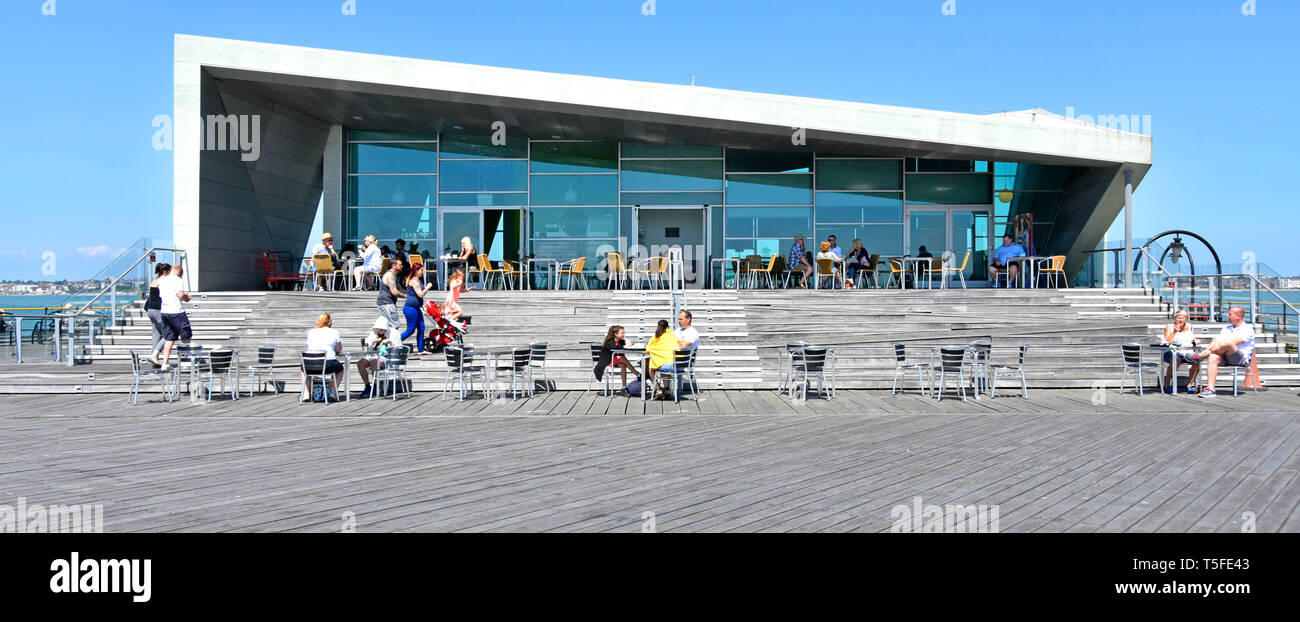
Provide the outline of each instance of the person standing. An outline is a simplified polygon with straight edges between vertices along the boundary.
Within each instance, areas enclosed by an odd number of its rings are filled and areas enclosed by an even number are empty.
[[[174,264],[171,269],[171,273],[157,280],[160,303],[160,331],[165,342],[161,364],[163,370],[169,369],[169,358],[175,342],[179,340],[187,345],[192,338],[192,330],[183,303],[191,300],[190,295],[185,291],[185,285],[181,277],[183,270],[180,264]]]
[[[425,327],[423,316],[423,298],[432,287],[432,283],[422,285],[423,264],[412,266],[406,280],[405,304],[403,310],[406,320],[406,330],[400,335],[400,341],[404,342],[413,332],[417,335],[417,348],[410,354],[418,355],[424,351]]]
[[[398,275],[401,271],[402,265],[401,260],[393,259],[390,263],[389,271],[382,276],[377,299],[377,305],[380,316],[388,322],[388,334],[393,335],[401,328],[401,317],[398,313],[396,306],[397,298],[405,296],[405,292],[398,287],[399,279]]]
[[[148,358],[155,367],[161,367],[161,363],[157,358],[161,351],[164,341],[162,337],[161,301],[158,283],[161,278],[170,272],[171,264],[160,263],[155,266],[155,277],[150,284],[147,298],[144,307],[152,325],[152,339],[151,350]]]

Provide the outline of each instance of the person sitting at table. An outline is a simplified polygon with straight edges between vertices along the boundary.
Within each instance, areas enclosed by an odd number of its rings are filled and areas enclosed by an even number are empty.
[[[918,250],[917,257],[922,258],[933,258],[933,256],[927,249],[925,245],[921,245]]]
[[[837,243],[837,238],[834,234],[830,234],[826,241],[830,247],[829,251],[841,258],[844,258],[844,253]]]
[[[787,264],[789,269],[795,271],[803,271],[802,279],[799,285],[802,287],[807,287],[807,278],[813,274],[813,267],[807,256],[808,254],[804,245],[804,238],[803,234],[796,234],[787,258]]]
[[[478,253],[471,239],[467,236],[462,238],[460,242],[461,246],[461,250],[458,259],[464,263],[464,270],[478,269]]]
[[[646,354],[650,359],[647,381],[653,381],[656,372],[665,366],[671,366],[674,361],[674,353],[678,345],[675,333],[669,329],[669,322],[665,320],[660,320],[657,325],[655,336],[646,344]]]
[[[1192,327],[1188,321],[1189,316],[1187,310],[1180,310],[1175,313],[1174,322],[1164,327],[1164,342],[1173,346],[1175,349],[1164,352],[1163,359],[1167,366],[1165,388],[1165,393],[1172,394],[1176,391],[1175,381],[1176,369],[1179,363],[1186,362],[1189,366],[1189,380],[1187,388],[1189,393],[1195,393],[1195,382],[1199,377],[1200,361],[1186,357],[1194,352],[1197,344]]]
[[[847,257],[845,259],[847,267],[847,275],[846,286],[850,288],[855,287],[856,277],[857,272],[862,271],[871,272],[874,268],[870,260],[870,254],[864,246],[861,239],[857,238],[852,241],[852,246]]]
[[[388,335],[388,322],[386,318],[380,317],[375,322],[371,330],[363,341],[366,352],[374,352],[376,356],[367,356],[357,362],[357,368],[365,387],[359,398],[365,399],[371,396],[372,386],[370,379],[372,373],[377,373],[383,366],[382,354],[386,352],[386,348],[394,345]]]
[[[367,235],[363,242],[358,264],[353,270],[354,291],[360,291],[366,283],[366,275],[372,275],[377,278],[381,270],[382,262],[381,249],[376,245],[377,239],[372,235]]]
[[[820,260],[825,259],[831,261],[833,270],[838,270],[843,261],[841,257],[835,253],[831,251],[831,243],[828,241],[823,241],[820,245],[820,252],[816,255],[816,259]]]
[[[997,277],[999,269],[1006,268],[1008,287],[1013,287],[1019,268],[1018,262],[1011,262],[1014,258],[1027,256],[1025,250],[1019,245],[1014,243],[1012,234],[1003,234],[1003,245],[995,250],[993,254],[993,261],[989,269],[990,278],[994,287],[998,287]]]
[[[629,361],[623,354],[615,354],[612,350],[626,347],[625,330],[623,326],[616,325],[609,328],[603,341],[599,359],[593,370],[596,380],[603,380],[603,374],[610,368],[620,368],[622,387],[628,387],[628,372],[631,371],[640,380],[641,374]]]
[[[337,388],[343,380],[344,368],[338,359],[338,355],[342,354],[343,348],[339,332],[332,327],[332,317],[327,313],[321,313],[318,318],[313,329],[308,331],[306,341],[306,350],[325,353],[324,373],[333,375],[332,386],[328,389],[333,393],[337,392]],[[305,392],[310,386],[304,372],[301,379]]]

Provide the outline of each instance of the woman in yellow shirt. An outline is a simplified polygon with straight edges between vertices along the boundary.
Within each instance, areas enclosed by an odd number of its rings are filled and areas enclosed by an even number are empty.
[[[677,347],[677,341],[674,332],[668,329],[669,325],[668,320],[659,320],[654,338],[650,340],[646,347],[646,353],[650,358],[650,367],[648,380],[653,380],[654,373],[663,366],[674,363],[674,352]]]

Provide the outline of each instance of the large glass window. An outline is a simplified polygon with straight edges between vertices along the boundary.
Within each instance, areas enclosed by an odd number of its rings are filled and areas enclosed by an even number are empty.
[[[627,191],[720,191],[723,187],[723,164],[721,160],[627,160],[622,163],[622,190]]]
[[[805,174],[728,174],[726,182],[726,201],[728,205],[811,205],[813,201],[812,176]]]
[[[522,160],[458,160],[454,161],[443,161],[441,165],[441,188],[442,192],[465,191],[526,191],[528,182],[526,162]]]
[[[467,193],[441,194],[439,198],[440,205],[447,206],[479,206],[483,207],[498,206],[522,206],[527,205],[528,196],[527,192],[509,193],[497,193],[479,192],[477,193]]]
[[[618,149],[616,144],[600,142],[532,142],[532,173],[573,173],[618,172]]]
[[[901,223],[903,212],[903,198],[901,193],[835,192],[818,192],[816,218],[819,223]]]
[[[728,173],[747,172],[767,172],[771,173],[792,172],[810,172],[815,158],[812,153],[754,151],[739,149],[727,149],[726,154],[726,169]]]
[[[530,213],[531,238],[617,238],[619,234],[619,208],[586,208],[533,208]]]
[[[992,195],[992,176],[985,174],[916,174],[906,176],[906,199],[909,204],[988,204]]]
[[[507,132],[505,145],[492,145],[492,135],[444,134],[442,138],[441,157],[445,159],[510,158],[528,158],[528,139],[521,134],[517,135]]]
[[[543,206],[588,205],[618,205],[618,186],[619,180],[617,175],[532,175],[531,204]]]
[[[723,205],[723,192],[622,192],[622,205],[640,205],[644,206],[659,205]]]
[[[904,254],[902,246],[903,238],[901,224],[881,225],[869,224],[847,225],[826,225],[818,224],[815,237],[806,244],[812,250],[814,240],[818,245],[830,235],[834,234],[840,247],[846,254],[851,250],[853,239],[862,239],[864,248],[871,254],[879,254],[883,256],[896,256]]]
[[[622,143],[622,158],[714,158],[721,159],[723,155],[723,149],[718,147],[669,145],[662,144]]]
[[[361,239],[368,235],[373,235],[380,239],[433,239],[436,225],[436,208],[372,208],[349,210],[348,230],[352,239]]]
[[[891,160],[822,159],[817,161],[816,182],[818,190],[856,190],[897,191],[902,190],[903,180],[902,160]]]
[[[436,205],[438,187],[437,176],[385,175],[379,176],[362,176],[349,177],[349,205],[354,206],[432,206]]]
[[[796,233],[807,233],[812,231],[812,208],[768,207],[730,207],[726,207],[726,238],[791,237]]]
[[[354,143],[351,147],[349,161],[349,172],[356,174],[380,173],[405,174],[437,174],[437,143],[380,143],[376,144]]]

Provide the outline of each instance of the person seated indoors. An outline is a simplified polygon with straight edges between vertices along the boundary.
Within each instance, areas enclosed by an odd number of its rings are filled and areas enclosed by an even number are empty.
[[[1219,366],[1224,365],[1243,367],[1251,363],[1255,348],[1255,333],[1253,325],[1244,323],[1244,309],[1239,306],[1232,306],[1228,312],[1229,323],[1211,343],[1200,353],[1188,355],[1184,360],[1193,361],[1208,360],[1207,385],[1198,396],[1204,398],[1215,398],[1215,389]]]
[[[1166,373],[1165,392],[1172,395],[1176,390],[1175,380],[1176,368],[1180,363],[1185,362],[1189,364],[1188,383],[1187,389],[1188,393],[1195,393],[1195,381],[1199,378],[1200,364],[1199,359],[1192,359],[1188,356],[1194,353],[1197,344],[1192,327],[1188,321],[1188,312],[1184,310],[1178,310],[1175,315],[1173,323],[1166,325],[1164,329],[1164,343],[1174,346],[1174,350],[1164,352],[1163,359],[1167,366]]]
[[[628,386],[628,372],[630,371],[639,379],[642,374],[621,354],[614,354],[613,350],[627,347],[624,327],[616,325],[610,327],[603,341],[599,359],[593,371],[597,380],[603,380],[603,376],[610,368],[619,368],[621,372],[621,380],[623,389]]]
[[[378,372],[383,366],[382,356],[386,353],[388,347],[394,345],[388,334],[388,320],[381,316],[375,322],[371,330],[364,339],[365,351],[374,353],[378,356],[370,357],[364,357],[357,362],[357,368],[364,385],[364,389],[360,396],[363,399],[370,397],[372,393],[371,375]]]
[[[1014,287],[1019,268],[1019,263],[1010,261],[1015,258],[1028,256],[1023,247],[1014,243],[1012,234],[1003,234],[1003,245],[994,251],[992,264],[989,269],[990,279],[993,283],[994,287],[998,287],[997,277],[999,270],[1006,269],[1008,287]]]

